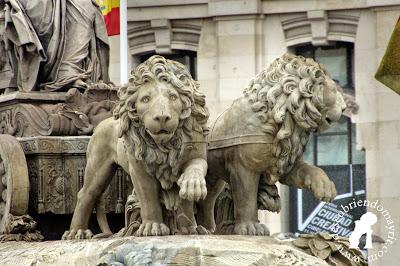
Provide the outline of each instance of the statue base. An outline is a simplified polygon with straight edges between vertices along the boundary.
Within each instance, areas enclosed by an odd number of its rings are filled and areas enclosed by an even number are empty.
[[[325,261],[307,254],[293,247],[290,242],[280,241],[268,236],[257,237],[253,236],[222,236],[212,235],[204,236],[189,235],[185,236],[145,237],[130,237],[106,239],[100,239],[73,241],[59,241],[30,243],[26,242],[11,242],[3,243],[0,258],[0,265],[105,265],[110,265],[113,261],[117,265],[236,265],[328,265]]]

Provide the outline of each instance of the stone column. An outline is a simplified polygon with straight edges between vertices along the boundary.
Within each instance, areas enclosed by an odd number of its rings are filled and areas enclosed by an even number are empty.
[[[198,66],[199,80],[203,89],[207,94],[207,100],[210,110],[212,118],[227,108],[231,104],[233,99],[241,96],[243,90],[260,69],[261,65],[259,61],[263,59],[262,34],[262,16],[259,15],[260,5],[260,0],[231,0],[227,1],[213,0],[208,3],[208,13],[212,18],[204,20],[198,50]]]
[[[113,36],[109,36],[110,50],[110,64],[109,68],[110,80],[116,84],[120,84],[120,44],[119,46],[120,39],[119,35],[115,35]]]
[[[217,96],[221,107],[225,108],[229,106],[233,100],[242,95],[243,89],[247,86],[249,82],[257,73],[257,59],[261,57],[259,49],[257,49],[259,44],[257,38],[257,24],[259,23],[256,16],[236,16],[234,17],[224,17],[216,18],[216,26],[218,58],[217,66],[219,77],[218,92]]]

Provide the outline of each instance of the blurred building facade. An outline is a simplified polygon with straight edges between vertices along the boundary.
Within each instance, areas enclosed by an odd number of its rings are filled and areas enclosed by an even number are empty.
[[[375,80],[374,76],[400,12],[400,0],[392,0],[246,0],[128,0],[128,27],[129,51],[132,69],[152,54],[160,54],[186,64],[205,92],[212,119],[229,106],[234,98],[238,97],[251,79],[274,59],[287,51],[313,58],[325,65],[333,77],[345,88],[346,92],[354,95],[359,106],[359,113],[348,118],[344,117],[336,127],[324,135],[314,136],[307,151],[306,160],[320,166],[336,177],[339,195],[347,195],[349,199],[366,197],[370,201],[378,201],[390,212],[396,228],[400,229],[400,209],[398,205],[400,198],[400,96]],[[300,198],[308,199],[303,195],[282,186],[283,209],[281,214],[260,213],[260,220],[268,224],[272,232],[295,231],[300,223],[299,212],[304,210]],[[118,82],[119,45],[117,37],[112,37],[111,77]],[[396,251],[400,249],[400,239],[390,249],[389,253],[372,265],[393,265]],[[381,223],[374,234],[384,234],[385,224]]]

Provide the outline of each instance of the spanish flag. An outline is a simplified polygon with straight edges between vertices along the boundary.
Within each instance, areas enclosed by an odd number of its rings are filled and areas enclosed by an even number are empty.
[[[96,0],[96,1],[100,7],[101,11],[103,15],[107,30],[109,36],[116,35],[120,34],[120,1],[118,0]]]
[[[399,18],[392,34],[384,55],[382,59],[379,67],[375,76],[376,79],[394,91],[398,94],[400,94],[400,20]]]

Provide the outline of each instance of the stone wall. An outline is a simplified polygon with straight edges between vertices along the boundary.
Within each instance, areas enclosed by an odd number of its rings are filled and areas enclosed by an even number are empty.
[[[367,198],[372,202],[378,200],[390,213],[395,223],[396,231],[400,226],[400,210],[397,205],[400,198],[400,193],[398,187],[400,176],[400,138],[399,134],[400,126],[400,96],[380,83],[374,80],[373,76],[383,55],[396,22],[399,17],[400,6],[388,8],[383,7],[370,10],[363,10],[361,13],[355,48],[356,99],[360,106],[360,113],[352,119],[357,125],[359,136],[357,140],[359,147],[366,149]],[[395,265],[396,251],[400,249],[400,242],[396,241],[390,248],[390,253],[369,265]],[[380,223],[376,234],[386,238],[385,223]]]

